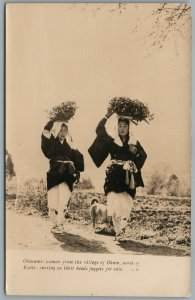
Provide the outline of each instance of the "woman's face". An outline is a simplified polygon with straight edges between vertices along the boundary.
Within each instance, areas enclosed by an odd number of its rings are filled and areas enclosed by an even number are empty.
[[[123,121],[119,121],[118,126],[118,132],[119,136],[126,136],[129,132],[129,125],[128,125]]]
[[[62,126],[60,131],[58,135],[58,138],[61,140],[65,138],[66,138],[68,132],[68,128],[66,126]]]

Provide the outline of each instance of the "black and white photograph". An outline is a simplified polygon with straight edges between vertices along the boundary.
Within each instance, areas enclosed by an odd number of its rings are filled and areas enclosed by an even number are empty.
[[[190,296],[191,218],[191,6],[186,3],[11,3],[6,5],[6,71],[6,180],[6,289],[8,295],[135,296],[168,296],[179,297]],[[73,289],[76,281],[86,277],[77,292]],[[144,277],[147,284],[140,283]],[[93,279],[99,281],[100,285],[95,284]],[[69,279],[67,286],[62,283]],[[91,286],[87,288],[87,283],[92,282]]]

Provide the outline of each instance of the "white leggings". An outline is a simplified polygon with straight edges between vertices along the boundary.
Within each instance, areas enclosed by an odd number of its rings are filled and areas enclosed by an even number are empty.
[[[64,182],[60,184],[56,186],[55,186],[49,190],[48,191],[48,201],[49,215],[50,219],[54,226],[57,225],[63,224],[64,220],[64,210],[68,208],[67,207],[71,194],[71,192],[68,186],[65,182]],[[57,211],[57,215],[56,213]]]
[[[109,192],[107,196],[108,216],[112,216],[113,224],[115,228],[116,234],[116,235],[120,233],[125,227],[127,224],[128,219],[130,218],[130,214],[133,206],[133,200],[131,196],[127,193],[125,192],[121,193]]]

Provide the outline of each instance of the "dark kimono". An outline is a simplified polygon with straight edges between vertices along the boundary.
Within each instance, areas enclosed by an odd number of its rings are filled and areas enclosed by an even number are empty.
[[[129,136],[125,141],[122,146],[117,145],[114,140],[106,131],[105,125],[107,120],[105,117],[99,123],[96,129],[97,136],[95,140],[91,146],[88,151],[92,159],[98,168],[100,167],[109,154],[113,163],[109,165],[106,171],[106,177],[104,186],[104,190],[106,195],[112,191],[118,193],[124,192],[126,191],[130,196],[134,198],[136,193],[136,188],[140,186],[144,187],[143,180],[141,174],[141,169],[147,157],[146,153],[138,141],[136,145],[137,147],[137,153],[135,154],[131,153],[129,149]],[[123,164],[114,163],[114,161],[123,161],[124,163],[127,161],[132,161],[136,168],[136,172],[133,173],[134,181],[134,187],[132,188],[129,183],[127,185],[127,178],[128,172],[123,168]],[[129,178],[131,175],[129,173]]]
[[[80,174],[84,169],[84,162],[83,155],[77,150],[71,149],[65,138],[62,144],[59,139],[54,137],[51,133],[50,139],[46,138],[42,133],[41,140],[41,148],[44,154],[50,161],[50,168],[47,174],[47,188],[48,190],[57,185],[63,182],[66,182],[72,192],[73,188],[73,183],[79,178]],[[68,163],[64,163],[65,160]]]

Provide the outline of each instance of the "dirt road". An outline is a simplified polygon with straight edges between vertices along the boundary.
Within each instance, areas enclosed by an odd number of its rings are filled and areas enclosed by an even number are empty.
[[[105,253],[130,254],[139,255],[143,254],[156,255],[164,255],[181,256],[186,255],[184,251],[176,249],[172,249],[169,247],[165,247],[153,245],[149,245],[136,241],[131,240],[120,245],[116,245],[113,236],[107,236],[94,233],[91,224],[87,226],[81,226],[78,222],[74,221],[69,222],[67,219],[65,222],[65,230],[64,234],[51,234],[51,224],[47,218],[38,216],[21,214],[17,213],[13,210],[7,210],[6,215],[6,243],[7,249],[20,249],[57,251],[60,250],[68,252],[87,253]]]

